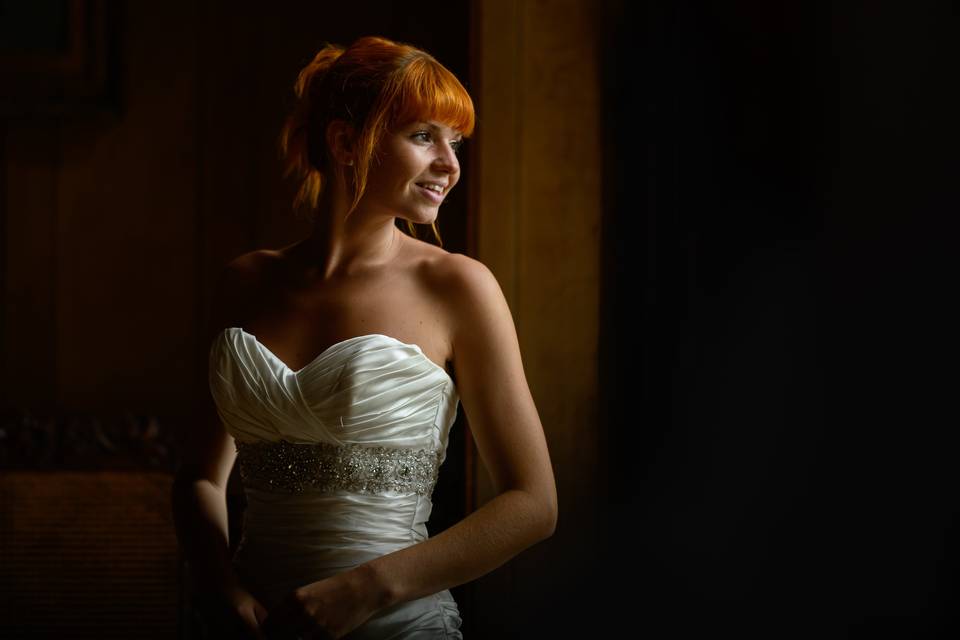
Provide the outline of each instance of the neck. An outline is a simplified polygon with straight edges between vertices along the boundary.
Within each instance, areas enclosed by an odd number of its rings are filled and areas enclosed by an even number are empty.
[[[375,213],[364,208],[362,203],[347,216],[350,200],[342,187],[329,190],[329,198],[324,198],[315,218],[311,234],[299,245],[302,262],[312,278],[320,278],[325,281],[354,275],[366,270],[382,267],[395,258],[403,242],[403,233],[396,227],[395,216]]]

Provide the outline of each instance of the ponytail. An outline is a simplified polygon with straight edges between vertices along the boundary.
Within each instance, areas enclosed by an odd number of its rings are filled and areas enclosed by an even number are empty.
[[[310,63],[299,72],[294,88],[297,101],[292,113],[286,118],[280,133],[279,146],[284,178],[293,175],[302,182],[293,202],[294,210],[313,210],[317,208],[320,194],[324,188],[326,179],[324,173],[327,163],[324,137],[326,123],[310,121],[323,112],[316,103],[322,96],[318,90],[333,65],[345,51],[342,47],[329,43],[318,52]]]

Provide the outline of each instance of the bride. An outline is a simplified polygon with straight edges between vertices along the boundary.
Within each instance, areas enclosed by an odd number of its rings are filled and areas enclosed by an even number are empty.
[[[294,205],[312,216],[312,233],[288,247],[244,253],[222,269],[207,339],[210,366],[207,411],[188,433],[172,496],[177,535],[199,591],[218,603],[231,622],[255,637],[460,638],[460,616],[448,589],[482,576],[553,533],[557,516],[556,488],[545,437],[526,379],[510,310],[494,276],[481,262],[413,237],[413,223],[431,226],[436,238],[439,207],[461,177],[457,152],[474,127],[473,104],[462,84],[430,55],[411,46],[366,36],[346,48],[326,45],[300,73],[296,83],[297,105],[285,123],[280,141],[287,169],[302,180]],[[492,476],[497,496],[436,537],[427,536],[430,498],[459,404],[467,414],[478,452]],[[241,543],[234,557],[229,554],[225,489],[236,460],[247,499]],[[410,235],[396,226],[397,219],[406,221]]]

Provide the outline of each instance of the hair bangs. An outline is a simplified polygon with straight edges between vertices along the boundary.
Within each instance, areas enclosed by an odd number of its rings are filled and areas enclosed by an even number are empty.
[[[432,120],[443,123],[460,132],[466,137],[472,135],[475,117],[473,102],[466,90],[455,76],[432,58],[426,57],[417,57],[409,63],[402,77],[394,108],[393,125],[401,125],[420,120]]]

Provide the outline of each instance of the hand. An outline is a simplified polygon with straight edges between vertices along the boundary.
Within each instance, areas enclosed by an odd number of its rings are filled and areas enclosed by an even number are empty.
[[[360,626],[377,611],[377,592],[372,582],[355,569],[298,588],[269,613],[261,628],[266,638],[298,638],[313,640],[338,639]]]
[[[267,610],[249,591],[238,585],[233,585],[201,600],[203,615],[208,624],[212,625],[214,637],[246,637],[264,640],[261,626],[268,614]]]

